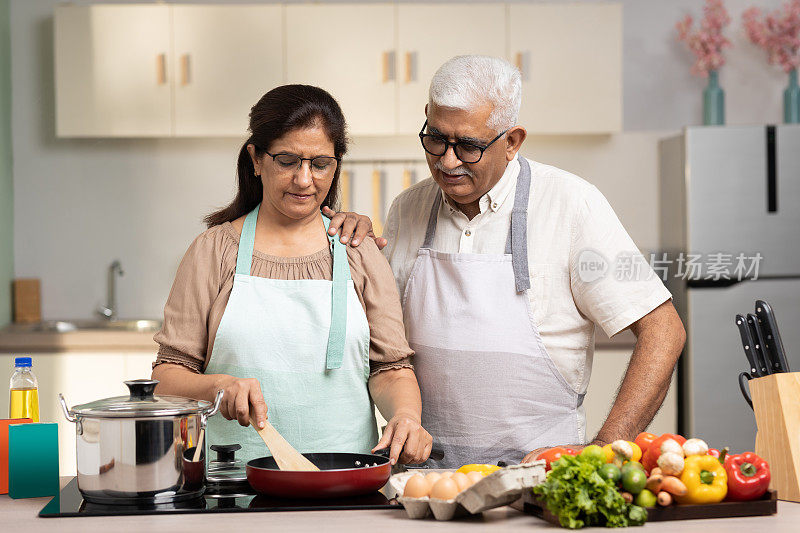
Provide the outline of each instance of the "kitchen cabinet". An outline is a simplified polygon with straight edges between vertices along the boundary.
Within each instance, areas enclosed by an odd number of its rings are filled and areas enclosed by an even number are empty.
[[[322,86],[340,102],[352,136],[413,135],[420,129],[431,77],[442,63],[455,55],[476,53],[510,58],[523,72],[523,102],[520,121],[532,134],[590,134],[615,132],[621,130],[621,54],[622,10],[620,4],[383,4],[153,5],[59,5],[55,12],[55,39],[56,131],[58,137],[151,137],[244,136],[249,108],[268,90],[283,83],[301,83]],[[443,35],[442,26],[455,29]]]
[[[457,55],[476,54],[504,57],[506,50],[506,8],[504,4],[398,4],[397,9],[397,50],[398,54],[397,85],[397,133],[416,135],[424,122],[424,107],[428,102],[428,93],[431,79],[440,66],[449,59]],[[442,32],[443,25],[450,29],[444,37]]]
[[[172,5],[174,48],[172,78],[174,82],[174,135],[179,136],[242,136],[247,128],[250,108],[270,89],[283,83],[283,7],[279,5],[249,5],[245,6],[209,5]]]
[[[621,131],[622,118],[622,6],[618,4],[509,4],[509,58],[520,68],[523,78],[523,95],[520,122],[530,133],[541,134],[609,133]]]
[[[332,94],[340,104],[347,119],[350,135],[389,135],[395,133],[395,121],[396,69],[394,4],[343,4],[329,5],[286,5],[286,70],[288,83],[300,83],[320,86]]]
[[[54,33],[56,104],[56,135],[66,137],[163,137],[171,134],[170,19],[169,5],[61,5],[56,7]]]
[[[75,425],[64,418],[57,395],[63,393],[69,407],[103,398],[127,395],[127,389],[122,382],[126,380],[148,378],[151,374],[151,365],[155,358],[154,351],[136,352],[88,352],[62,352],[32,353],[33,371],[39,382],[40,422],[56,422],[58,426],[59,450],[59,468],[61,475],[74,475],[76,466]],[[6,369],[9,377],[13,369],[14,358],[21,354],[0,353],[0,368]],[[0,394],[0,418],[8,415],[8,394]]]

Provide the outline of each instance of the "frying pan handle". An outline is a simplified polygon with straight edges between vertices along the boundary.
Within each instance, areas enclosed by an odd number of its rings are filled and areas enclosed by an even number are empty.
[[[434,444],[431,450],[430,457],[428,458],[435,460],[442,460],[444,457],[444,453],[442,448]],[[373,452],[374,455],[376,455],[389,458],[390,452],[390,448],[383,448]]]

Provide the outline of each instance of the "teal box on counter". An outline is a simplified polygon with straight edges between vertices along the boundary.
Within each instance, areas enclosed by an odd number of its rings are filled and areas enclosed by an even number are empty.
[[[58,436],[57,423],[32,423],[9,426],[9,496],[14,499],[53,496],[59,493],[59,473]]]

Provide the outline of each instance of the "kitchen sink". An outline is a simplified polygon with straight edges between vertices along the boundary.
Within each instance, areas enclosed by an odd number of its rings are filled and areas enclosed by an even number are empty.
[[[55,332],[60,333],[89,330],[108,331],[157,332],[162,326],[162,320],[144,319],[99,320],[95,319],[81,319],[79,320],[53,320],[27,325],[14,324],[14,329],[18,331],[43,332]]]

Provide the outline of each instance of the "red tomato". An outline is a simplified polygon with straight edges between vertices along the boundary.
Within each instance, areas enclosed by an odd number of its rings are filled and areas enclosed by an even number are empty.
[[[665,433],[653,441],[648,447],[647,452],[644,453],[642,459],[642,464],[647,472],[648,472],[657,466],[657,461],[660,454],[660,447],[666,440],[673,439],[682,445],[686,442],[685,438],[679,435]]]
[[[639,446],[643,454],[645,453],[647,449],[654,440],[658,437],[654,434],[646,432],[641,432],[636,438],[634,442]]]
[[[559,447],[555,447],[544,451],[539,454],[536,458],[538,460],[546,460],[546,471],[549,471],[551,468],[551,464],[559,459],[563,455],[577,455],[578,452],[574,450],[569,448]]]

